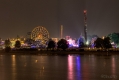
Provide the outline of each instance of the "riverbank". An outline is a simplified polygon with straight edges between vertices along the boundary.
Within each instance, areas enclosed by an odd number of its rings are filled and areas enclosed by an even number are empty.
[[[82,49],[83,50],[65,50],[67,51],[59,50],[53,50],[55,51],[51,50],[46,51],[48,50],[25,50],[27,51],[23,50],[12,50],[8,52],[5,52],[5,50],[0,50],[0,55],[67,55],[71,54],[72,56],[72,54],[85,55],[114,55],[114,54],[118,55],[119,53],[119,51],[99,51],[101,50],[95,51],[86,51]]]

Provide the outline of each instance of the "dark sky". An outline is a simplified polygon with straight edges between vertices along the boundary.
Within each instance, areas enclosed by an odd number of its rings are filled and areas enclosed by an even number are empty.
[[[87,21],[88,33],[89,35],[96,34],[101,37],[101,36],[106,35],[113,32],[119,32],[119,0],[0,0],[0,37],[4,39],[9,38],[13,38],[17,36],[17,35],[26,37],[27,33],[28,32],[32,31],[35,27],[39,26],[43,26],[49,31],[50,35],[50,37],[59,37],[60,35],[60,25],[63,25],[64,27],[64,36],[69,35],[74,38],[78,38],[82,32],[83,35],[84,19],[83,14],[83,10],[86,9],[87,11]]]

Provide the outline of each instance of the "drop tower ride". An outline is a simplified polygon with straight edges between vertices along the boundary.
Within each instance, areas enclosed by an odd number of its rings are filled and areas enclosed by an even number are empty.
[[[85,43],[87,42],[87,10],[84,10],[84,31]]]

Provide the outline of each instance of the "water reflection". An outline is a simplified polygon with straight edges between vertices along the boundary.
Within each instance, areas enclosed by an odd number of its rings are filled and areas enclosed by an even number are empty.
[[[89,80],[89,76],[90,77],[89,75],[90,74],[89,71],[90,60],[89,62],[90,57],[88,56],[84,56],[84,60],[83,58],[82,63],[83,61],[82,66],[82,76],[83,80]]]
[[[16,56],[14,55],[11,56],[12,58],[11,57],[12,61],[12,65],[11,63],[12,67],[12,80],[15,80],[16,74]]]
[[[115,58],[116,60],[115,56],[112,56],[111,60],[112,64],[111,62],[112,67],[111,71],[112,69],[112,75],[115,76],[116,76],[116,69]]]
[[[4,56],[2,55],[0,55],[0,80],[5,80],[6,76],[5,78],[6,73],[5,73],[4,60]]]
[[[76,80],[81,80],[81,67],[80,56],[77,56],[76,59],[76,76],[77,74]]]
[[[119,71],[119,66],[117,65],[119,61],[119,55],[104,56],[84,55],[77,55],[59,56],[44,56],[22,55],[4,55],[0,56],[0,80],[114,80],[118,79]]]
[[[77,57],[71,56],[69,54],[68,59],[68,80],[80,80],[81,79],[81,75],[80,70],[81,72],[80,61],[80,56],[75,56]]]
[[[68,59],[68,80],[73,80],[73,74],[74,76],[73,71],[73,56],[70,56],[69,54]]]

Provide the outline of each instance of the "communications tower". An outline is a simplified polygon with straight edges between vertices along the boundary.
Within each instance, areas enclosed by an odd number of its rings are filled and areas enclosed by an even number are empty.
[[[87,10],[84,10],[84,31],[85,43],[87,42]]]

